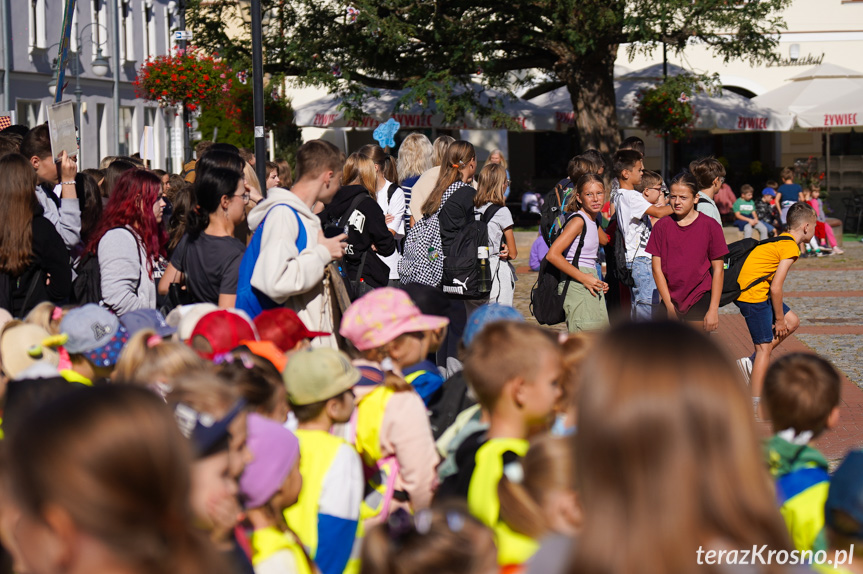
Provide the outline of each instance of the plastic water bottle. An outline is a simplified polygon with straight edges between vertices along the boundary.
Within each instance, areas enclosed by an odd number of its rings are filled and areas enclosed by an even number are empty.
[[[478,291],[481,293],[490,293],[492,282],[489,261],[489,246],[479,246],[478,249],[479,271],[479,282]]]
[[[431,246],[428,248],[428,252],[427,257],[429,261],[433,263],[439,258],[439,253],[438,251],[435,247]]]

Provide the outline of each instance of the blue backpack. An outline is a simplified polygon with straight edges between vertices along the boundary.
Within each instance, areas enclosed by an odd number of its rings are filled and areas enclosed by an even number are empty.
[[[236,308],[245,311],[253,320],[264,310],[276,308],[282,306],[251,285],[251,280],[260,252],[263,231],[266,220],[272,209],[281,206],[288,207],[295,214],[299,227],[299,231],[296,243],[297,250],[301,252],[307,247],[307,233],[297,210],[286,204],[277,204],[272,206],[256,229],[252,236],[251,240],[244,253],[239,270],[237,289]]]

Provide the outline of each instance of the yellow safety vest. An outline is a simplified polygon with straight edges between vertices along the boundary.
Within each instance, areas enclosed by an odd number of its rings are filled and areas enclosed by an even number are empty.
[[[258,565],[280,551],[287,550],[291,553],[296,564],[296,570],[298,574],[314,574],[309,565],[308,560],[300,544],[295,541],[290,533],[284,533],[273,527],[268,527],[251,532],[250,541],[253,553],[252,560],[253,567]]]
[[[394,455],[384,458],[381,448],[380,432],[388,403],[395,391],[385,386],[381,385],[359,400],[356,411],[356,427],[355,446],[362,459],[367,480],[364,499],[361,510],[361,521],[367,520],[388,512],[394,489],[394,484],[399,471],[399,465]]]
[[[510,451],[523,458],[529,447],[528,441],[521,439],[489,439],[478,449],[475,456],[475,467],[468,489],[468,508],[472,515],[493,529],[498,549],[498,564],[503,566],[524,564],[538,549],[539,545],[534,539],[515,532],[500,520],[500,503],[497,493],[498,484],[503,476],[503,453]]]
[[[344,445],[348,445],[347,441],[323,431],[298,429],[295,433],[299,441],[300,449],[300,472],[303,478],[303,487],[296,503],[284,511],[284,516],[287,523],[297,536],[313,559],[317,557],[318,535],[318,515],[324,478],[331,467],[340,448]],[[359,571],[359,558],[353,558],[348,561],[344,574],[353,574]],[[363,534],[361,521],[359,522],[356,541],[361,540]]]

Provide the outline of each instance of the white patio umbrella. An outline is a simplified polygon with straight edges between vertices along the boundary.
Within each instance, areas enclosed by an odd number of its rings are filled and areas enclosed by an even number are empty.
[[[728,90],[722,90],[717,94],[687,94],[691,99],[698,117],[694,129],[707,130],[744,131],[789,131],[793,125],[793,115],[758,105],[752,100]],[[649,89],[663,80],[662,64],[657,64],[620,76],[615,82],[615,91],[618,122],[621,128],[638,128],[635,116],[637,108],[639,91]],[[574,125],[575,119],[569,94],[566,86],[530,100],[541,108],[554,111],[559,130]],[[683,68],[669,63],[668,74],[672,76],[688,72]]]
[[[827,63],[809,69],[791,78],[788,83],[754,98],[754,102],[779,109],[795,115],[798,125],[803,128],[818,128],[827,132],[827,190],[830,186],[830,130],[839,127],[846,128],[850,126],[863,124],[863,107],[859,104],[863,95],[863,74],[862,72]]]

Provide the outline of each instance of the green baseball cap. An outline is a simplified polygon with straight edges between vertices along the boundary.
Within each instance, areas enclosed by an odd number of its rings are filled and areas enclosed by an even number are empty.
[[[290,402],[296,405],[307,405],[333,398],[352,388],[361,379],[361,374],[351,363],[346,354],[331,348],[314,348],[295,353],[289,360],[283,373],[283,379]]]

